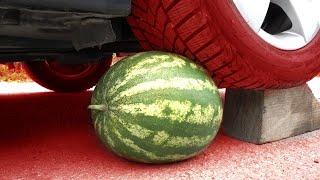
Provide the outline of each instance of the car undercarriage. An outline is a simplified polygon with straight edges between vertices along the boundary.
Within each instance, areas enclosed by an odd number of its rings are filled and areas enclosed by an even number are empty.
[[[41,59],[49,59],[58,60],[64,63],[83,63],[97,60],[106,55],[118,52],[135,52],[140,50],[140,46],[134,37],[126,20],[126,16],[130,15],[131,7],[131,0],[105,0],[83,1],[73,0],[69,1],[59,0],[50,0],[40,1],[34,0],[30,1],[18,0],[0,1],[0,62],[21,61],[25,61]]]

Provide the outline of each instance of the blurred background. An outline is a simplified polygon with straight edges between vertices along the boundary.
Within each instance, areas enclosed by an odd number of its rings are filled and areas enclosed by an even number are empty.
[[[0,64],[0,81],[9,82],[30,82],[33,80],[31,80],[23,69],[22,66],[22,64],[18,62],[14,63]]]

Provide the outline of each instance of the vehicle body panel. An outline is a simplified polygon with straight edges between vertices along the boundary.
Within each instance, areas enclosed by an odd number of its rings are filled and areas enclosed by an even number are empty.
[[[115,17],[115,16],[120,17],[129,16],[131,9],[131,0],[2,0],[0,3],[0,7],[6,7],[25,8],[29,8],[41,10],[69,11],[78,12],[87,12],[103,14],[108,15]]]

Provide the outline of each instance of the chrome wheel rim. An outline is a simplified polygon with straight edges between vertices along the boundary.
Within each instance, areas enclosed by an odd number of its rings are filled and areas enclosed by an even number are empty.
[[[251,29],[265,41],[275,47],[284,50],[297,50],[309,44],[316,36],[320,29],[320,0],[233,0],[236,7]]]

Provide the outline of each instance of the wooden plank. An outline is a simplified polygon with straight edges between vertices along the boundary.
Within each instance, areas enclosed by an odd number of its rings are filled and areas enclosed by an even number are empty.
[[[261,91],[249,90],[227,89],[224,113],[224,120],[222,126],[224,132],[228,135],[241,140],[257,144],[261,144],[275,141],[309,132],[320,128],[320,103],[313,94],[307,84],[303,86],[281,90],[271,90]]]

